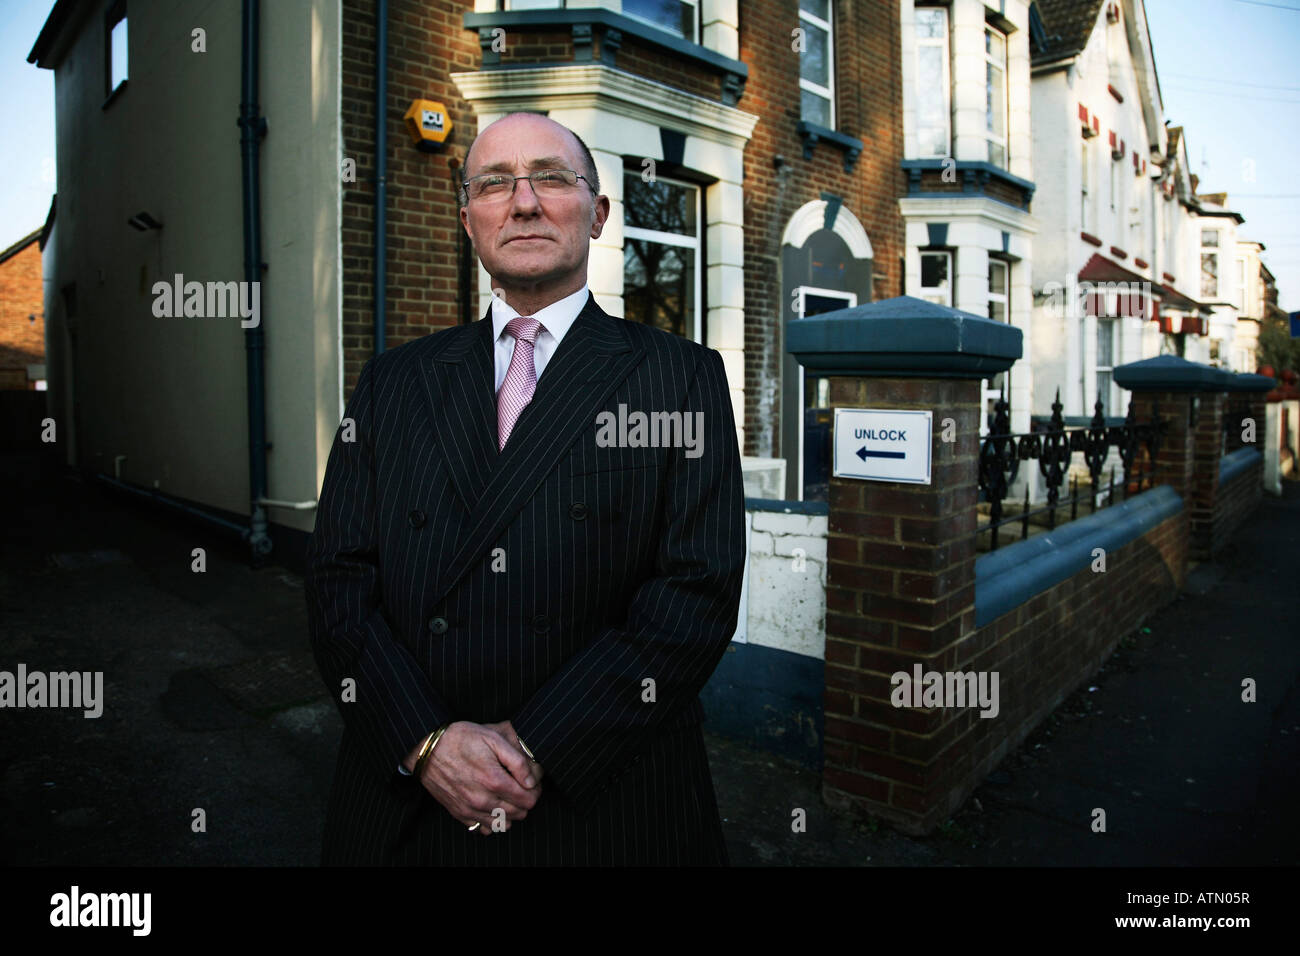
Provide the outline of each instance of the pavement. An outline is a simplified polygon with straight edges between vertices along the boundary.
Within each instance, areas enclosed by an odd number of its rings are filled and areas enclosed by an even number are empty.
[[[308,644],[301,576],[279,565],[250,568],[242,545],[195,521],[80,478],[35,455],[0,456],[0,493],[8,504],[0,562],[0,669],[104,671],[104,715],[52,709],[0,710],[0,865],[316,865],[320,838],[341,723],[315,671]],[[1269,497],[1221,556],[1194,569],[1183,596],[1157,612],[996,770],[953,817],[929,838],[908,837],[877,821],[830,809],[820,800],[820,773],[712,734],[706,735],[725,834],[733,866],[1029,866],[1294,865],[1300,858],[1300,691],[1300,631],[1293,569],[1300,551],[1300,483],[1286,481],[1282,499]],[[1257,702],[1242,701],[1244,679],[1256,681]],[[206,549],[206,571],[192,570],[195,547]],[[1094,832],[1097,809],[1105,810],[1106,832]],[[801,832],[791,825],[801,808],[807,825]]]

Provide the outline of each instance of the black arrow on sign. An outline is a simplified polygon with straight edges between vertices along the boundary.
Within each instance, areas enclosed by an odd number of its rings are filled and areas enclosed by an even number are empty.
[[[905,459],[905,452],[873,451],[867,450],[865,445],[855,453],[864,461],[870,457],[876,458]]]

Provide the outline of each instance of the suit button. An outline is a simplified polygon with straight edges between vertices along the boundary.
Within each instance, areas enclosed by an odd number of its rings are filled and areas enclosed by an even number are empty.
[[[588,508],[583,502],[576,502],[570,505],[569,513],[571,517],[576,520],[584,520],[588,513]]]
[[[408,516],[408,520],[411,527],[417,529],[423,527],[426,521],[426,516],[424,512],[418,509],[410,511]]]
[[[549,631],[549,621],[545,615],[540,614],[535,616],[533,623],[535,631],[542,633]]]
[[[436,635],[444,634],[448,629],[448,623],[444,617],[436,617],[431,619],[428,626],[430,631]]]

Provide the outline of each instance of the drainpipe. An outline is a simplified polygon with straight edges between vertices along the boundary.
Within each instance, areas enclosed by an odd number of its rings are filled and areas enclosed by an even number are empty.
[[[241,26],[242,43],[240,111],[243,227],[244,275],[247,283],[262,282],[259,145],[267,127],[258,102],[259,86],[259,35],[260,13],[258,0],[243,0]],[[255,566],[271,551],[272,542],[267,530],[267,515],[263,503],[267,490],[267,449],[265,421],[265,363],[263,326],[260,321],[256,326],[245,329],[249,458],[250,524],[248,538]]]
[[[375,99],[375,159],[376,167],[374,257],[375,262],[374,291],[373,341],[374,356],[385,352],[386,286],[386,168],[387,34],[388,5],[387,0],[377,0],[376,8]]]

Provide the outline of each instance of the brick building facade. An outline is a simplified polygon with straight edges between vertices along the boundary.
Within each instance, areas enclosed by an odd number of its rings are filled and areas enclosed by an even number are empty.
[[[784,352],[783,324],[799,317],[902,293],[903,230],[897,204],[904,189],[898,11],[891,5],[804,0],[749,4],[718,0],[681,4],[681,23],[662,22],[663,4],[613,3],[512,11],[495,2],[426,4],[395,0],[388,4],[386,348],[485,314],[491,292],[456,215],[464,154],[478,129],[511,110],[542,110],[579,133],[592,151],[612,213],[603,235],[592,244],[588,284],[606,312],[646,321],[648,302],[683,302],[669,321],[658,311],[654,322],[718,350],[725,360],[746,468],[773,468],[749,493],[769,497],[803,497],[798,466],[802,425],[827,398],[826,385],[803,382],[798,366]],[[342,115],[344,157],[356,160],[356,178],[343,186],[343,349],[345,393],[374,348],[374,264],[376,0],[343,0]],[[442,102],[453,128],[437,152],[418,151],[403,127],[403,115],[415,98]],[[657,196],[686,212],[682,223],[649,223],[647,196]],[[671,296],[652,288],[665,282],[675,284]],[[788,471],[782,485],[777,459],[786,459]],[[659,263],[658,277],[637,260]]]
[[[36,388],[36,382],[44,378],[43,370],[34,378],[30,366],[43,367],[45,351],[42,263],[38,229],[0,253],[0,390],[30,390]]]

